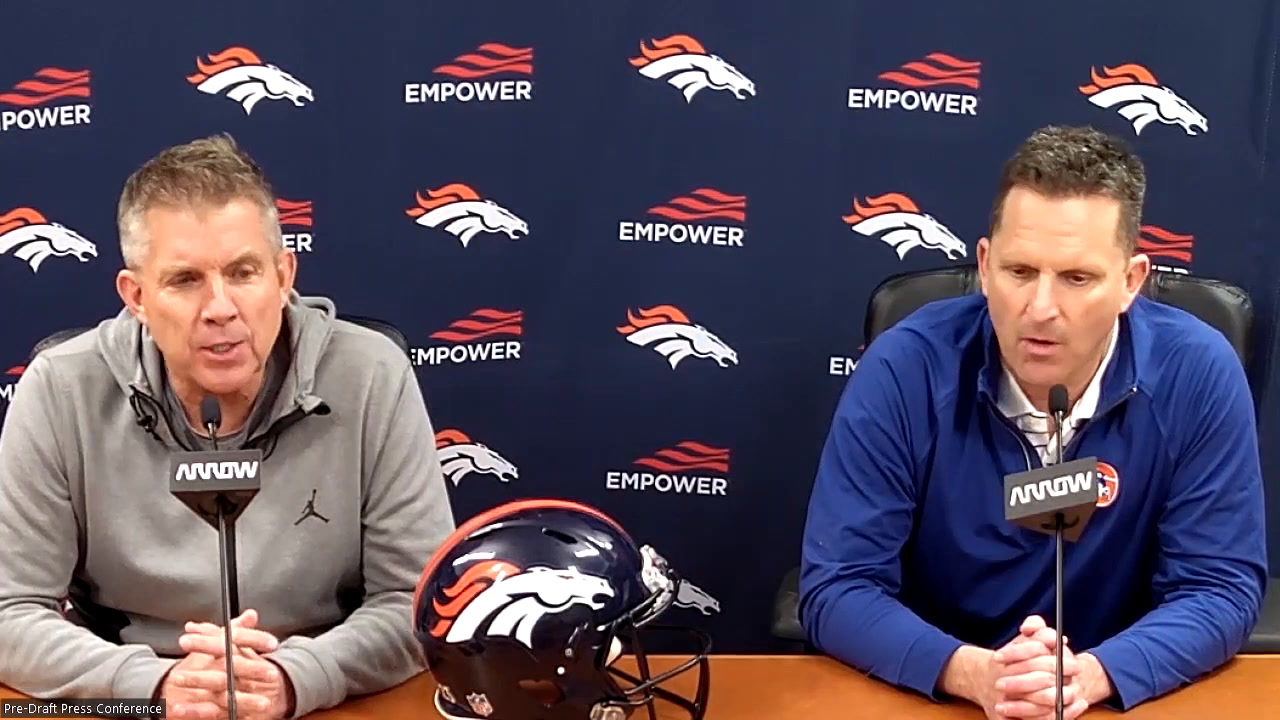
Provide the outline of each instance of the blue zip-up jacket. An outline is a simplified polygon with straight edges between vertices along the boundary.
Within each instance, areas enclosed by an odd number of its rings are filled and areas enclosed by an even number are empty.
[[[941,701],[940,675],[951,654],[964,643],[995,650],[1016,636],[1024,618],[1038,613],[1052,624],[1054,616],[1055,546],[1052,537],[1020,528],[1004,519],[1003,477],[1042,465],[1033,447],[995,405],[1002,365],[983,295],[932,302],[886,331],[866,348],[839,401],[818,468],[803,539],[799,595],[801,621],[816,648],[866,673]],[[1119,480],[1112,504],[1096,508],[1079,542],[1064,547],[1064,632],[1074,653],[1092,652],[1109,675],[1115,694],[1104,704],[1124,710],[1195,680],[1236,655],[1256,623],[1267,575],[1262,484],[1252,397],[1239,358],[1222,334],[1184,311],[1140,297],[1121,318],[1116,349],[1103,378],[1097,411],[1066,447],[1063,460],[1093,456],[1113,467]]]

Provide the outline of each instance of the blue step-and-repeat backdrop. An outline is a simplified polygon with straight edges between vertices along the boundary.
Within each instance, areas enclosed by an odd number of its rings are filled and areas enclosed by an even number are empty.
[[[515,497],[560,496],[596,504],[665,554],[703,593],[688,593],[675,618],[711,629],[719,652],[766,652],[771,603],[779,577],[796,564],[809,487],[834,404],[860,352],[863,312],[871,288],[891,273],[970,262],[985,230],[999,166],[1025,136],[1044,124],[1091,124],[1130,140],[1148,164],[1150,187],[1141,244],[1159,267],[1232,281],[1252,293],[1260,315],[1254,381],[1270,485],[1280,487],[1280,459],[1270,447],[1280,412],[1270,375],[1280,251],[1280,113],[1273,112],[1277,65],[1277,2],[1216,3],[1093,0],[1069,3],[678,1],[624,2],[313,2],[273,0],[190,5],[138,0],[130,3],[6,2],[0,15],[0,305],[0,414],[35,341],[60,328],[93,323],[119,309],[112,279],[121,262],[113,212],[125,176],[165,146],[228,131],[260,161],[275,184],[285,239],[300,255],[300,291],[334,298],[340,311],[389,320],[405,332],[434,423],[458,517]]]

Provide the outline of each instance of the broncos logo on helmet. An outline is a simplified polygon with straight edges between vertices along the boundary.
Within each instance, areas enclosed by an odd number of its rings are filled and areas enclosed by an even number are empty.
[[[208,62],[197,59],[198,72],[186,78],[200,91],[212,95],[225,94],[228,98],[239,103],[248,115],[259,102],[265,99],[276,100],[287,100],[300,107],[306,102],[314,102],[314,96],[312,90],[289,73],[273,64],[264,63],[253,51],[242,47],[232,47],[208,57]]]
[[[96,245],[78,233],[58,223],[51,223],[39,212],[33,208],[21,207],[0,216],[0,254],[10,253],[27,263],[35,273],[44,261],[51,257],[75,257],[81,262],[87,262],[89,258],[98,256]]]
[[[473,473],[494,475],[503,483],[518,479],[518,470],[513,464],[491,449],[480,443],[472,441],[466,434],[456,430],[443,430],[436,434],[437,453],[445,476],[455,486],[459,485],[464,477]]]
[[[739,364],[737,353],[718,337],[701,325],[692,323],[680,309],[670,305],[662,305],[651,308],[642,309],[637,313],[628,310],[628,324],[618,327],[617,331],[625,336],[628,341],[638,346],[651,349],[662,355],[674,370],[685,358],[694,357],[712,360],[722,367]]]
[[[900,193],[888,193],[877,197],[868,198],[865,204],[855,198],[854,212],[842,218],[851,225],[850,229],[863,235],[877,238],[894,249],[901,260],[912,249],[921,248],[943,252],[951,261],[967,256],[967,246],[947,228],[930,215],[922,213],[910,198]]]
[[[503,503],[467,519],[436,548],[420,573],[412,601],[413,633],[423,661],[436,682],[435,705],[441,717],[468,720],[487,718],[555,718],[559,720],[614,720],[625,717],[660,697],[689,712],[689,720],[703,720],[709,691],[708,634],[694,627],[655,623],[674,604],[679,576],[652,546],[638,544],[617,521],[594,508],[565,500],[534,498]],[[685,638],[694,654],[680,666],[650,676],[641,634]],[[657,687],[669,678],[696,668],[697,686],[691,698]],[[624,653],[635,653],[639,674],[632,675],[613,664]]]
[[[1092,83],[1078,88],[1092,104],[1103,108],[1112,109],[1131,122],[1136,135],[1153,122],[1182,127],[1186,134],[1194,136],[1208,131],[1208,119],[1170,88],[1159,83],[1151,72],[1140,64],[1130,63],[1114,67],[1104,67],[1103,73],[1091,68]]]
[[[425,199],[421,193],[416,194],[417,205],[405,211],[419,225],[442,229],[457,237],[465,248],[478,233],[504,233],[513,241],[530,232],[527,223],[507,209],[488,199],[482,199],[474,189],[462,183],[453,183],[434,190],[428,190]]]
[[[709,615],[720,612],[721,608],[718,600],[687,580],[681,579],[674,602],[676,606],[680,607],[697,609],[705,615]]]
[[[598,611],[614,593],[607,580],[568,569],[533,567],[523,571],[511,563],[489,560],[480,562],[466,570],[455,584],[443,590],[447,601],[432,600],[434,609],[440,619],[429,631],[432,636],[450,643],[466,642],[481,633],[489,637],[511,637],[532,650],[532,633],[539,620],[548,614],[563,613],[578,604]]]
[[[719,56],[708,53],[697,40],[687,35],[673,35],[653,42],[651,47],[642,42],[640,46],[641,56],[629,59],[630,64],[646,77],[653,79],[665,79],[671,85],[681,90],[689,104],[698,92],[707,89],[731,92],[739,101],[756,95],[755,84],[732,65]]]

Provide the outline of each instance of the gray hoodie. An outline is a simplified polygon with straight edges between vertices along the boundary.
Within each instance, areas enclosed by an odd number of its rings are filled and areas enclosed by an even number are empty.
[[[184,448],[189,426],[184,416],[166,411],[162,362],[145,328],[124,312],[35,357],[18,382],[0,440],[0,683],[36,697],[149,698],[166,671],[183,655],[177,643],[187,620],[221,623],[217,531],[168,492],[169,455]],[[402,682],[423,669],[410,624],[412,597],[420,570],[454,526],[428,414],[411,364],[403,351],[380,333],[337,319],[331,302],[295,296],[285,310],[292,360],[277,376],[275,400],[258,414],[261,420],[242,440],[265,451],[262,489],[237,522],[240,608],[259,610],[260,626],[283,640],[271,657],[284,669],[295,687],[297,716]]]

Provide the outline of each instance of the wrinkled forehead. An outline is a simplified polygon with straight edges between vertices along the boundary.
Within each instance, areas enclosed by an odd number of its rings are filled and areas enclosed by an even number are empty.
[[[265,261],[275,257],[275,245],[272,232],[262,210],[249,201],[236,201],[220,206],[160,206],[149,209],[143,217],[143,230],[147,245],[146,263],[177,264],[204,266],[225,264],[244,258],[254,258]]]

